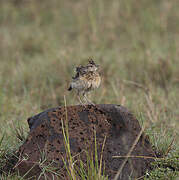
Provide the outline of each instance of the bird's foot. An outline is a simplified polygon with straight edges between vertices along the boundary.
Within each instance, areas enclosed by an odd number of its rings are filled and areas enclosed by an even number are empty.
[[[95,105],[93,102],[89,101],[85,104],[88,105],[96,106]]]

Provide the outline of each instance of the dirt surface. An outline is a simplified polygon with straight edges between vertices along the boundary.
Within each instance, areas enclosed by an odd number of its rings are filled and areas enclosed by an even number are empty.
[[[28,119],[28,122],[30,130],[28,137],[24,144],[19,148],[20,160],[16,168],[22,176],[24,174],[26,178],[32,177],[37,178],[47,165],[51,164],[60,175],[60,179],[67,179],[67,173],[64,167],[64,163],[62,157],[66,160],[66,152],[64,144],[64,137],[62,129],[62,122],[67,125],[68,125],[69,139],[72,157],[74,155],[76,160],[81,159],[85,162],[86,160],[86,154],[84,150],[94,154],[94,137],[96,131],[97,150],[98,148],[99,157],[104,142],[104,138],[106,138],[103,155],[103,160],[105,163],[105,172],[111,180],[115,175],[121,164],[124,160],[124,158],[113,158],[113,156],[125,156],[128,152],[140,131],[141,129],[138,122],[126,108],[118,105],[112,105],[98,105],[94,106],[90,105],[82,106],[77,106],[59,107],[47,110]],[[128,180],[129,176],[133,178],[143,176],[146,170],[150,168],[149,163],[153,160],[149,159],[135,158],[130,158],[125,165],[119,179],[124,180]],[[148,140],[143,134],[133,151],[131,155],[136,156],[154,156],[154,153]],[[46,171],[45,173],[47,177],[52,178],[56,174]],[[40,179],[44,179],[44,175],[42,175]]]

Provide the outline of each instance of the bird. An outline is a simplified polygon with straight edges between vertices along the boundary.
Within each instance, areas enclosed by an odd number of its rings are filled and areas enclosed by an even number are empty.
[[[76,67],[76,74],[73,78],[72,76],[72,80],[68,89],[68,91],[72,91],[70,90],[75,89],[77,92],[77,96],[80,103],[80,104],[84,104],[80,97],[80,95],[82,95],[87,103],[88,104],[94,105],[94,103],[89,100],[86,95],[89,92],[99,87],[101,83],[101,77],[99,71],[99,65],[97,65],[91,58],[86,66],[82,66],[82,65]]]

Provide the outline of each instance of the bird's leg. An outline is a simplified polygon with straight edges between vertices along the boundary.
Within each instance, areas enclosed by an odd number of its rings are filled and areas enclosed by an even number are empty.
[[[83,99],[85,100],[86,104],[90,104],[89,103],[85,96],[85,93],[83,93]]]
[[[84,105],[84,104],[81,99],[80,96],[80,94],[78,90],[77,95],[78,99],[80,103],[80,105]]]
[[[95,104],[88,99],[85,92],[84,91],[83,96],[88,104],[95,106]]]

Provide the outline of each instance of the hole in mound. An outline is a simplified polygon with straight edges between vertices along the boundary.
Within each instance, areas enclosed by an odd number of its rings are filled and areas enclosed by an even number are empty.
[[[80,147],[78,147],[78,153],[80,153],[82,151]]]

